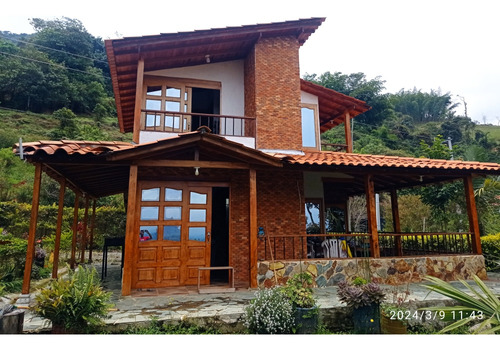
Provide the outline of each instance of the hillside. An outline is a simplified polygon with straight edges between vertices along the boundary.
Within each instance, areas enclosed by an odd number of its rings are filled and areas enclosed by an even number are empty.
[[[488,135],[488,137],[493,141],[497,141],[495,142],[500,143],[500,125],[477,125],[476,128],[477,129]]]
[[[42,114],[3,109],[0,109],[0,148],[5,148],[10,147],[22,137],[23,142],[43,140],[54,140],[53,134],[59,127],[59,121],[54,118],[51,114]],[[99,125],[95,120],[95,117],[91,115],[79,115],[74,120],[77,127],[79,136],[76,139],[95,140],[128,141],[132,140],[131,134],[122,134],[119,130],[117,117],[104,117]]]

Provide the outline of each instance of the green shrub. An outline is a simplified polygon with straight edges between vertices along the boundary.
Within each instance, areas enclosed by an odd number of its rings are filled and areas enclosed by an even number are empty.
[[[288,279],[286,285],[283,289],[285,295],[291,302],[294,307],[305,308],[313,308],[316,304],[316,300],[314,299],[312,285],[313,287],[313,280],[312,275],[307,272],[302,272],[295,275]]]
[[[250,301],[250,305],[245,310],[245,324],[248,328],[250,333],[257,334],[290,334],[294,325],[294,320],[292,304],[288,299],[283,297],[283,292],[281,288],[275,286],[275,288],[259,290],[255,294],[255,298]]]
[[[81,333],[89,331],[102,324],[102,319],[107,317],[108,309],[111,305],[108,302],[112,293],[104,292],[100,285],[99,279],[96,270],[79,266],[76,271],[70,271],[67,279],[54,280],[36,296],[36,300],[33,310],[35,314],[52,322],[53,327],[61,327],[70,332]]]
[[[483,254],[485,258],[486,267],[488,271],[491,271],[500,269],[500,233],[493,235],[481,236],[481,243]]]

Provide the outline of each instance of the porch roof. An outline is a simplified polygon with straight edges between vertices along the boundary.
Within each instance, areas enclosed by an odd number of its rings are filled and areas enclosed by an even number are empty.
[[[364,102],[355,98],[305,80],[301,79],[301,90],[312,94],[318,96],[319,108],[320,132],[322,133],[344,122],[344,116],[346,112],[349,112],[351,118],[363,113],[364,113],[372,108]]]
[[[248,169],[252,166],[263,166],[280,167],[284,164],[280,159],[273,156],[226,139],[220,136],[211,134],[202,129],[198,131],[139,145],[125,142],[83,141],[64,140],[60,141],[42,141],[23,143],[22,148],[23,155],[30,162],[44,164],[44,171],[56,180],[66,179],[67,185],[74,190],[87,193],[93,197],[99,197],[126,192],[128,185],[128,168],[130,164],[136,164],[147,167],[155,166],[170,167],[193,167],[198,165],[207,168]],[[15,144],[13,151],[17,154],[21,152],[19,144]]]
[[[209,55],[211,62],[221,62],[245,58],[250,50],[261,37],[292,36],[296,37],[300,44],[304,43],[313,32],[324,22],[325,18],[310,18],[282,22],[203,30],[198,30],[191,32],[172,33],[110,40],[106,40],[105,43],[116,102],[120,128],[122,132],[130,132],[133,128],[136,89],[137,69],[139,58],[144,59],[144,71],[199,65],[206,63],[206,55]]]
[[[335,193],[344,193],[347,197],[365,192],[364,178],[359,174],[369,174],[373,175],[375,191],[383,191],[420,186],[435,183],[453,181],[469,175],[500,175],[500,164],[494,163],[484,163],[472,161],[450,160],[403,157],[321,151],[323,152],[305,152],[301,155],[284,155],[274,154],[290,166],[313,171],[323,171],[344,173],[346,177],[340,178],[324,176],[325,191]]]

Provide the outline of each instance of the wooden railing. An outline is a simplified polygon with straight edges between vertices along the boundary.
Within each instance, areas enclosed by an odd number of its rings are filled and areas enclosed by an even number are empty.
[[[212,133],[225,136],[255,137],[255,118],[236,116],[196,113],[172,112],[168,111],[142,110],[141,121],[141,130],[148,131],[162,132],[183,133],[195,130],[201,126],[206,126],[211,129]]]
[[[259,260],[287,260],[336,259],[371,257],[370,242],[370,233],[360,233],[336,234],[314,234],[266,236],[260,237],[258,257]],[[380,257],[387,257],[430,256],[444,254],[472,254],[471,233],[379,233],[379,241]]]

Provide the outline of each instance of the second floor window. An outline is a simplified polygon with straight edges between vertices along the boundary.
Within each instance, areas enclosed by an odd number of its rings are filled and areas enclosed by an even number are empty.
[[[302,130],[302,145],[304,148],[319,149],[319,137],[318,128],[319,130],[317,114],[316,105],[302,104],[301,110]]]

